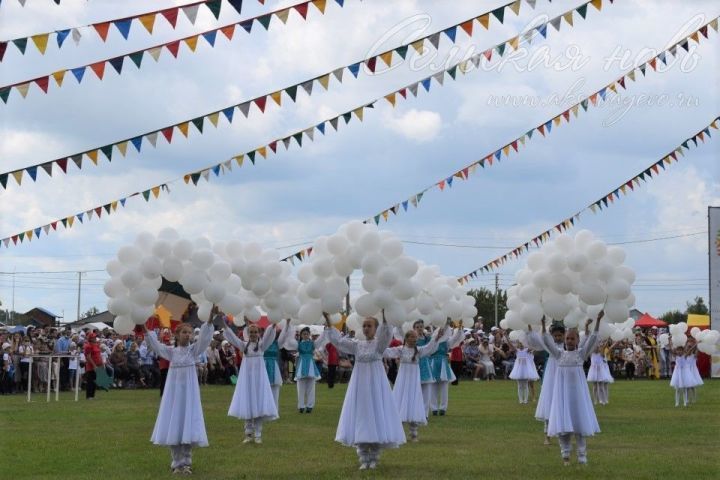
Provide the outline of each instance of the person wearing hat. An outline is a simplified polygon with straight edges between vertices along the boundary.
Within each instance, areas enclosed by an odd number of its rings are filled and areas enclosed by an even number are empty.
[[[68,355],[71,341],[70,336],[71,332],[70,327],[66,327],[62,332],[58,339],[55,342],[53,350],[55,354],[64,355]],[[68,366],[69,368],[69,358],[65,357],[66,358],[60,358],[60,390],[68,390],[70,386],[70,380]]]
[[[104,363],[101,354],[97,336],[95,332],[91,332],[86,335],[86,341],[84,347],[84,353],[86,361],[85,367],[86,393],[86,399],[90,400],[95,398],[96,384],[96,374],[95,370],[98,368],[104,368]]]
[[[12,366],[13,368],[12,358],[10,352],[12,345],[7,341],[2,344],[2,353],[0,365],[0,395],[8,394],[12,393]]]

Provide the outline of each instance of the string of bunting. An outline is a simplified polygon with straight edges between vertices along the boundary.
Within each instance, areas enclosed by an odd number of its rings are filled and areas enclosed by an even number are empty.
[[[131,16],[104,21],[82,26],[70,27],[50,32],[41,33],[23,37],[0,41],[0,62],[2,62],[8,45],[13,44],[20,53],[24,55],[30,42],[34,45],[41,55],[45,54],[50,40],[54,37],[59,50],[68,38],[72,39],[77,46],[83,37],[82,31],[94,31],[102,41],[106,42],[112,25],[126,41],[129,37],[134,19],[152,36],[156,19],[160,17],[165,19],[174,30],[181,10],[193,26],[195,23],[200,7],[205,6],[218,20],[222,6],[222,0],[202,0],[170,8],[141,13]],[[226,0],[240,15],[243,0]],[[262,5],[266,0],[258,0]]]
[[[485,168],[493,165],[493,162],[499,163],[503,157],[507,160],[512,152],[516,153],[538,134],[544,138],[551,133],[553,129],[563,125],[563,121],[569,124],[572,117],[577,118],[581,110],[587,112],[590,106],[596,107],[603,102],[609,101],[611,93],[617,94],[620,88],[627,89],[628,79],[633,82],[645,77],[649,69],[657,72],[658,61],[667,66],[668,56],[677,56],[679,47],[689,53],[689,44],[691,40],[700,43],[699,33],[708,38],[708,25],[718,32],[718,17],[639,66],[635,67],[604,87],[598,90],[581,101],[571,106],[563,112],[532,129],[479,160],[467,165],[448,176],[432,184],[404,200],[389,207],[364,220],[364,223],[374,222],[377,226],[383,219],[386,223],[392,215],[396,216],[403,212],[407,212],[410,205],[417,208],[424,195],[431,190],[436,189],[442,192],[447,188],[452,188],[454,182],[466,180],[477,171],[478,167]],[[284,258],[283,261],[304,260],[312,251],[312,247],[298,251]]]
[[[304,137],[313,142],[316,130],[323,135],[330,131],[329,125],[336,132],[342,124],[341,119],[348,125],[353,116],[362,122],[366,110],[374,108],[375,103],[384,98],[394,108],[399,100],[408,99],[408,93],[417,98],[421,86],[429,93],[432,79],[435,79],[438,85],[444,85],[444,75],[434,74],[426,78],[352,109],[344,113],[325,120],[320,123],[287,136],[276,139],[266,145],[244,153],[236,155],[225,161],[191,173],[186,174],[182,177],[186,185],[192,182],[196,187],[201,177],[209,181],[212,175],[219,176],[232,171],[234,162],[240,168],[246,157],[254,164],[259,157],[266,158],[271,153],[278,154],[278,145],[284,145],[288,151],[294,139],[300,148]],[[77,218],[82,223],[82,218],[91,219],[94,214],[100,219],[103,211],[108,215],[116,210],[118,205],[123,207],[129,198],[142,196],[146,202],[159,197],[161,191],[170,192],[168,185],[179,179],[175,179],[96,207],[5,238],[0,240],[7,248],[27,239],[38,238],[43,231],[47,236],[51,230],[56,231],[59,224],[66,228],[71,228]],[[458,69],[463,75],[471,71],[473,66],[478,66],[481,58],[489,62],[491,57],[484,52],[459,63],[440,73],[455,79]],[[554,18],[536,29],[545,39],[547,35],[547,24],[554,22]],[[302,260],[310,251],[304,250],[284,259],[292,261],[293,256]],[[0,183],[4,187],[7,182],[7,174],[0,176]],[[534,36],[525,34],[522,41],[530,42]],[[60,166],[66,172],[67,161]],[[30,175],[34,180],[37,170]],[[501,47],[497,46],[490,50],[495,51]],[[502,48],[503,53],[511,50]],[[213,124],[217,126],[217,116]],[[507,41],[498,45],[506,45]]]
[[[478,161],[472,163],[401,202],[365,220],[379,224],[381,218],[388,222],[390,214],[397,215],[402,211],[407,211],[409,204],[417,208],[423,196],[429,189],[436,188],[443,192],[446,187],[450,188],[456,179],[467,180],[471,174],[475,173],[478,167],[492,166],[494,161],[499,163],[503,156],[507,159],[512,151],[518,152],[520,148],[534,138],[539,138],[535,131],[543,138],[550,134],[553,129],[570,122],[572,117],[578,118],[581,109],[586,112],[590,106],[597,106],[609,100],[612,93],[618,93],[618,87],[627,88],[626,78],[636,82],[645,77],[649,67],[656,72],[657,61],[663,57],[667,62],[667,52],[674,51],[673,55],[677,55],[677,46],[685,45],[687,41],[694,38],[696,33],[707,30],[706,27],[717,20],[717,18],[643,64],[633,68],[620,77],[560,114],[541,124]],[[354,116],[362,122],[364,109],[372,109],[379,98],[361,107],[324,121],[317,125],[274,141],[267,145],[243,154],[237,155],[226,161],[183,176],[185,184],[193,183],[196,187],[201,177],[209,181],[212,173],[216,177],[232,171],[234,162],[241,168],[246,157],[254,164],[259,157],[266,158],[270,152],[277,154],[277,144],[284,144],[288,150],[294,138],[301,148],[303,135],[313,142],[316,129],[323,135],[331,129],[325,129],[328,123],[335,131],[342,123],[338,120],[342,117],[347,125]],[[51,229],[56,230],[59,223],[69,229],[76,218],[82,222],[83,216],[90,220],[94,213],[99,219],[104,209],[107,215],[116,210],[118,204],[124,207],[127,199],[141,195],[147,203],[151,198],[158,198],[161,191],[171,192],[168,185],[179,179],[175,179],[91,209],[0,240],[6,247],[28,238],[38,237],[43,231],[47,235]],[[303,261],[312,251],[311,247],[299,251],[282,259],[292,263],[296,260]],[[407,98],[399,92],[408,91],[408,86],[394,93],[401,98]],[[385,97],[393,108],[397,105],[388,95]],[[710,136],[709,130],[704,135]],[[683,49],[689,52],[689,47]]]
[[[98,79],[103,80],[108,65],[120,75],[127,58],[140,69],[144,54],[148,53],[157,63],[163,50],[168,50],[174,59],[178,57],[181,43],[186,43],[189,52],[194,53],[200,37],[204,38],[210,46],[214,47],[218,31],[232,41],[236,26],[240,26],[250,34],[254,20],[260,23],[265,29],[269,29],[271,17],[276,16],[284,23],[288,20],[290,10],[295,10],[306,20],[310,2],[323,14],[325,9],[327,0],[313,0],[299,3],[289,7],[201,33],[115,57],[102,60],[78,67],[60,70],[50,74],[0,87],[0,99],[7,103],[10,93],[13,89],[18,91],[22,98],[26,98],[29,88],[34,84],[44,93],[48,92],[52,77],[59,88],[63,84],[67,71],[71,72],[79,84],[84,79],[87,69],[92,70]],[[522,0],[513,1],[492,11],[467,20],[412,42],[413,48],[422,52],[424,40],[428,40],[437,50],[443,30],[451,41],[455,43],[458,27],[472,35],[474,20],[478,21],[488,30],[491,16],[495,17],[502,23],[505,17],[505,9],[509,8],[514,12],[519,13]],[[390,67],[393,51],[398,52],[404,60],[409,44],[405,44],[396,49],[385,52],[375,57],[343,67],[305,82],[295,85],[293,92],[302,84],[305,89],[307,83],[324,78],[326,88],[330,78],[330,74],[334,74],[341,83],[342,78],[337,76],[347,67],[356,78],[363,63],[374,74],[378,57]],[[294,102],[294,93],[284,89]],[[537,1],[524,0],[534,7]],[[342,7],[345,0],[336,0]],[[276,92],[278,100],[282,90]],[[4,47],[0,46],[0,55]],[[268,95],[261,97],[267,99]]]
[[[145,52],[157,63],[162,53],[166,49],[174,58],[178,58],[181,44],[186,45],[189,53],[195,53],[201,36],[213,49],[219,32],[231,42],[238,25],[250,35],[254,22],[260,23],[265,29],[269,30],[271,17],[276,16],[285,24],[291,11],[295,11],[306,21],[310,4],[314,5],[322,15],[325,11],[327,0],[307,0],[302,2],[267,13],[215,28],[210,30],[114,57],[77,67],[59,70],[55,72],[31,79],[0,87],[0,97],[6,104],[13,88],[25,99],[31,85],[36,85],[44,93],[48,93],[52,77],[59,89],[64,83],[65,77],[70,71],[79,84],[86,78],[86,70],[91,70],[99,80],[103,80],[110,66],[118,75],[122,74],[126,61],[133,64],[140,70]],[[339,5],[344,6],[344,0],[335,0]],[[219,4],[221,0],[212,0]],[[0,54],[4,47],[0,46]]]
[[[674,162],[678,162],[680,157],[685,157],[685,152],[691,150],[691,142],[696,149],[701,141],[704,145],[706,139],[711,139],[711,128],[716,130],[720,129],[720,115],[707,126],[684,141],[668,154],[650,165],[642,171],[598,199],[556,225],[481,267],[458,278],[458,283],[463,284],[477,278],[479,274],[493,270],[529,251],[532,246],[538,247],[548,241],[552,235],[562,233],[570,229],[580,220],[581,214],[590,211],[595,214],[608,208],[621,199],[621,195],[626,196],[644,183],[657,176]]]
[[[18,0],[18,4],[19,2],[22,7],[26,6],[25,5],[27,0]],[[53,0],[53,1],[56,5],[60,5],[61,0]],[[2,4],[2,0],[0,0],[0,5]]]
[[[257,98],[152,131],[144,133],[99,147],[0,174],[0,186],[6,190],[9,176],[14,178],[19,187],[26,172],[35,183],[39,169],[45,172],[49,177],[53,177],[53,172],[66,174],[68,163],[74,163],[80,171],[84,161],[89,159],[93,165],[97,165],[101,152],[108,161],[112,161],[114,151],[125,157],[130,143],[139,154],[144,143],[156,147],[159,135],[169,143],[180,135],[173,135],[176,130],[185,138],[189,136],[191,124],[202,135],[206,120],[217,127],[221,114],[231,124],[235,116],[236,107],[247,119],[250,113],[252,104],[256,106],[260,113],[264,113],[267,105],[274,103],[281,107],[283,91],[294,103],[300,90],[310,95],[316,82],[327,91],[331,74],[341,83],[344,70],[349,69],[353,76],[357,77],[360,70],[360,62],[349,66],[339,68],[334,71]],[[408,91],[415,96],[420,85],[429,92],[432,78],[442,86],[445,73],[454,79],[459,68],[462,73],[467,73],[473,66],[479,67],[481,61],[488,63],[495,57],[500,57],[519,48],[520,42],[530,42],[534,36],[540,35],[545,39],[548,34],[548,25],[553,25],[558,32],[563,18],[569,25],[573,25],[572,13],[577,11],[583,19],[587,14],[587,5],[593,3],[599,11],[602,5],[599,0],[591,0],[578,7],[548,21],[523,34],[518,35],[435,74],[387,96],[388,101],[394,102],[398,95],[405,97]],[[423,48],[426,37],[413,42],[419,50]],[[403,51],[402,58],[407,54],[407,46],[388,51]],[[368,61],[364,63],[371,65],[374,71],[377,63]],[[438,41],[427,41],[432,45],[436,45]],[[470,21],[485,17],[482,15]]]

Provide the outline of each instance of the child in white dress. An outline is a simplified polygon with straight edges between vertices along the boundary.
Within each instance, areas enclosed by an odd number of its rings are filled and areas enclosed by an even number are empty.
[[[609,384],[614,382],[605,355],[605,349],[608,342],[600,342],[591,356],[591,364],[587,374],[587,382],[592,384],[592,392],[595,404],[607,405],[609,401]],[[609,348],[614,348],[614,345]]]
[[[516,347],[508,338],[507,343],[511,351],[516,351],[516,359],[511,372],[509,378],[517,381],[518,391],[519,404],[527,404],[529,399],[530,385],[539,379],[534,360],[534,353],[523,345],[519,340]],[[534,391],[534,387],[531,389]]]
[[[362,328],[366,341],[341,336],[338,330],[330,326],[329,316],[324,314],[327,323],[326,338],[341,351],[355,356],[355,363],[343,404],[335,440],[343,445],[355,447],[359,458],[361,470],[377,468],[381,450],[388,448],[396,448],[406,441],[402,424],[384,367],[382,357],[392,338],[392,331],[384,319],[381,325],[375,318],[366,318],[363,322]]]
[[[384,353],[384,357],[399,359],[400,364],[393,390],[393,396],[402,422],[409,424],[410,437],[413,442],[418,442],[418,425],[427,425],[427,418],[421,384],[421,376],[419,364],[421,358],[425,358],[432,354],[437,348],[444,329],[438,329],[429,342],[422,346],[417,346],[417,334],[414,330],[410,330],[405,334],[403,345],[386,349]]]
[[[202,327],[196,341],[191,346],[190,341],[194,331],[190,324],[184,323],[177,327],[175,333],[176,345],[173,347],[160,343],[155,332],[148,332],[143,325],[147,344],[157,355],[170,361],[168,374],[151,440],[155,445],[165,445],[170,447],[172,460],[171,468],[175,474],[191,474],[192,447],[205,447],[209,445],[205,428],[199,385],[196,373],[196,359],[209,345],[212,339],[214,328],[211,322],[212,313],[209,320]]]
[[[225,340],[243,352],[243,357],[233,397],[227,414],[245,420],[245,436],[243,443],[255,442],[257,444],[262,444],[262,430],[264,422],[278,419],[278,413],[265,366],[264,351],[269,348],[275,339],[276,333],[274,328],[267,328],[261,340],[257,325],[250,325],[247,329],[247,341],[240,340],[229,326],[224,331]]]
[[[587,464],[586,437],[591,436],[600,431],[589,392],[583,368],[583,364],[595,347],[600,321],[604,314],[601,310],[593,332],[578,349],[579,335],[576,329],[571,329],[566,332],[564,350],[557,347],[552,336],[546,332],[545,318],[542,319],[543,340],[549,353],[557,362],[557,368],[549,414],[547,435],[559,438],[561,453],[564,464],[568,466],[572,447],[572,435],[576,438],[578,463]]]
[[[697,349],[697,344],[694,339],[688,339],[688,345],[686,349],[686,357],[684,366],[687,370],[687,378],[690,380],[687,388],[689,403],[696,403],[697,399],[697,394],[696,387],[702,386],[704,383],[697,367],[697,359],[696,355]]]

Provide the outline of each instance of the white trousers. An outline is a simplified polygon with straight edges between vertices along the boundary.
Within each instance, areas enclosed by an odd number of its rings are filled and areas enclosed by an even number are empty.
[[[271,388],[277,410],[279,411],[279,397],[280,389],[281,385],[271,385]]]
[[[298,405],[298,409],[313,408],[315,403],[315,386],[316,382],[315,378],[303,378],[297,380]]]
[[[254,436],[256,438],[261,438],[262,436],[263,418],[255,418],[251,419],[245,419],[245,433],[246,437],[250,437]]]
[[[430,402],[430,409],[434,411],[441,410],[447,411],[448,401],[448,388],[449,382],[445,381],[444,382],[433,382],[432,386]]]
[[[361,443],[356,445],[356,449],[360,463],[365,464],[372,462],[378,463],[379,461],[381,448],[379,443]]]
[[[191,466],[192,462],[192,452],[191,454],[192,445],[188,444],[181,444],[179,445],[174,445],[170,446],[171,458],[172,458],[171,467],[172,469],[179,468],[186,466]]]
[[[577,434],[567,433],[569,434],[562,434],[558,436],[561,452],[562,459],[569,459],[572,452],[572,437],[575,436],[577,447],[577,456],[579,461],[586,461],[586,440],[584,436]]]
[[[426,417],[429,415],[430,401],[432,393],[432,389],[433,383],[422,383],[421,386],[424,405]]]

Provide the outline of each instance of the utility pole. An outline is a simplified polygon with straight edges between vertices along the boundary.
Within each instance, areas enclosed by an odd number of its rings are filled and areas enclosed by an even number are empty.
[[[12,319],[11,324],[15,326],[15,272],[14,270],[12,277],[13,281],[12,282],[12,300],[11,311]]]
[[[77,316],[76,321],[80,321],[80,316],[81,296],[81,283],[82,273],[84,272],[78,271],[78,284],[77,305]]]
[[[499,274],[495,272],[495,288],[494,309],[494,321],[496,328],[498,325],[498,300],[499,278]]]
[[[346,314],[349,315],[351,307],[350,306],[350,276],[346,276],[346,282],[348,286],[348,292],[346,295]]]

